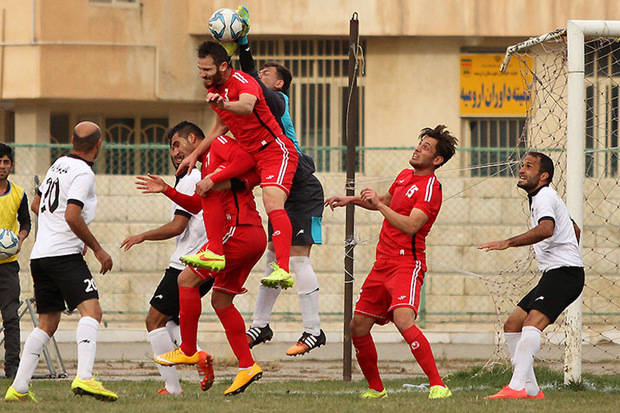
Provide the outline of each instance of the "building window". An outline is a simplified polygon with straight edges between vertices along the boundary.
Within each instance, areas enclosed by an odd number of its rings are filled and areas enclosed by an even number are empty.
[[[586,97],[586,135],[585,139],[586,151],[586,175],[590,177],[619,177],[619,151],[618,147],[620,130],[619,118],[620,72],[620,44],[615,41],[603,46],[598,41],[586,44],[585,65]]]
[[[518,118],[513,119],[499,118],[492,118],[488,119],[467,119],[471,145],[470,161],[472,166],[471,177],[487,177],[496,176],[500,177],[515,176],[519,168],[518,160],[524,155],[526,148],[526,140],[521,138],[521,134],[524,129],[525,120]]]
[[[172,168],[165,138],[168,125],[168,118],[105,118],[105,142],[103,155],[96,165],[103,169],[102,173],[114,175],[128,175],[143,174],[147,172],[158,174],[169,174]]]
[[[294,76],[290,92],[291,113],[295,126],[298,139],[304,151],[313,157],[318,171],[325,172],[345,171],[346,167],[341,147],[346,146],[345,137],[348,79],[348,40],[254,40],[251,45],[258,68],[267,61],[278,61],[288,67]],[[358,78],[358,97],[359,139],[358,146],[364,146],[364,96],[363,73]],[[338,151],[334,152],[334,147],[339,147]]]

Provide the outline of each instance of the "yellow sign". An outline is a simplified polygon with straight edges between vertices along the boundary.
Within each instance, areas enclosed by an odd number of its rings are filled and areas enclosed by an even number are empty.
[[[499,68],[504,58],[504,54],[461,54],[460,96],[460,112],[462,116],[483,116],[524,117],[526,113],[526,106],[530,99],[530,95],[525,87],[526,82],[522,78],[518,62],[514,58],[505,74],[500,72]],[[527,65],[532,67],[531,62]]]

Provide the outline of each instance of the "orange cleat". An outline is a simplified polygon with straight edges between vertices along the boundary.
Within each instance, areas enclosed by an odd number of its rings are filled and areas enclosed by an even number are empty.
[[[504,386],[500,391],[493,395],[484,398],[487,399],[526,399],[530,398],[524,388],[518,391],[513,389],[508,386]]]
[[[213,357],[209,354],[203,351],[198,351],[199,359],[196,364],[196,368],[201,379],[201,383],[200,383],[202,391],[207,391],[213,386],[214,380]]]

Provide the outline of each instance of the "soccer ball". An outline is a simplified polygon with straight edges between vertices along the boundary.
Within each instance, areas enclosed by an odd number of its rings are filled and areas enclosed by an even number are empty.
[[[14,256],[17,252],[19,241],[15,233],[8,229],[0,229],[0,259],[5,259]]]
[[[220,42],[232,42],[238,39],[243,29],[243,23],[241,18],[233,9],[223,8],[214,12],[210,18],[208,27],[214,39]]]

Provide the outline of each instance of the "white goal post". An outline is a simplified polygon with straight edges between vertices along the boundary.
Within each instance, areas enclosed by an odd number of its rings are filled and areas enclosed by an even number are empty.
[[[585,39],[595,37],[620,37],[620,21],[591,21],[569,20],[566,29],[562,29],[531,39],[508,48],[506,52],[506,56],[500,70],[504,71],[507,67],[513,54],[518,53],[533,46],[566,36],[567,45],[567,71],[568,85],[567,89],[566,148],[566,164],[571,166],[566,169],[566,202],[571,215],[579,227],[583,229],[584,217],[584,184],[585,172],[586,100],[585,91],[586,87],[585,78]],[[582,322],[582,298],[580,297],[567,309],[565,323],[564,382],[581,382]]]

